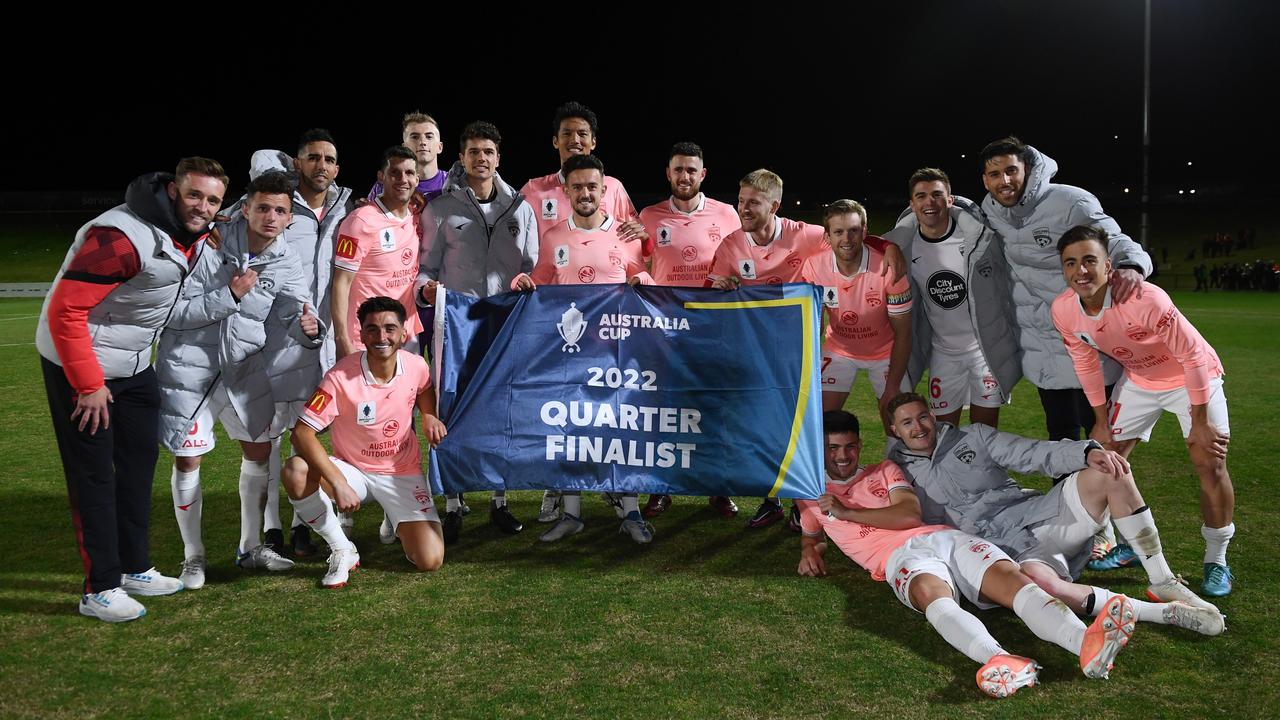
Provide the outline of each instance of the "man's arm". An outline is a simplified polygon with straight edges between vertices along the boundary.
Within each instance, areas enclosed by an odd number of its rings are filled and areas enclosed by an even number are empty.
[[[840,520],[849,521],[887,530],[901,530],[922,526],[920,502],[912,489],[900,486],[891,490],[889,495],[890,505],[882,508],[849,508],[836,501],[832,495],[824,494],[818,500],[819,508]]]
[[[432,447],[436,447],[447,434],[446,427],[436,414],[437,400],[434,386],[429,385],[418,394],[416,401],[417,407],[421,415],[423,436],[427,439]]]
[[[804,535],[801,539],[801,556],[797,571],[801,576],[820,577],[826,575],[827,570],[823,556],[827,545],[822,536],[815,537]]]
[[[419,306],[426,307],[434,303],[437,283],[440,273],[444,249],[446,245],[442,223],[439,222],[429,204],[421,212],[421,236],[419,252],[419,270],[414,286],[414,299]]]
[[[879,404],[882,415],[890,400],[900,393],[901,382],[905,374],[912,350],[912,333],[911,316],[909,311],[888,316],[894,337],[884,392],[879,400]]]
[[[344,475],[331,460],[327,452],[316,436],[316,430],[304,420],[299,419],[292,430],[291,441],[299,456],[307,462],[308,467],[317,472],[332,489],[334,501],[339,511],[348,513],[358,510],[360,506],[358,497],[348,484]]]
[[[333,327],[337,358],[340,359],[354,351],[353,345],[347,320],[348,316],[349,296],[355,273],[335,266],[331,282],[331,315]]]
[[[1006,469],[1024,473],[1037,473],[1054,477],[1083,469],[1087,464],[1088,451],[1101,446],[1094,440],[1079,441],[1067,440],[1052,441],[1032,439],[999,431],[984,424],[972,424],[965,429],[981,447],[985,447],[995,462]]]

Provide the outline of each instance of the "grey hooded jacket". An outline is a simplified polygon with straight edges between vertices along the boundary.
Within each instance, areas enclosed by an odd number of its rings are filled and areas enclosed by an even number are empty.
[[[1012,299],[1011,282],[1002,239],[986,225],[977,206],[965,198],[957,196],[949,214],[965,238],[963,251],[967,270],[965,280],[968,291],[968,309],[985,361],[1004,392],[1004,402],[1009,402],[1012,389],[1022,376],[1021,363],[1022,352],[1018,342],[1017,323]],[[910,383],[915,386],[928,365],[933,346],[932,331],[925,309],[926,292],[913,277],[911,283],[914,301],[912,316],[913,337],[912,350],[907,372]],[[901,214],[895,227],[883,237],[899,247],[908,262],[914,261],[913,245],[918,236],[918,221],[909,207]]]
[[[1058,516],[1062,510],[1061,492],[1056,489],[1046,494],[1023,488],[1008,476],[1008,471],[1058,476],[1085,468],[1088,450],[1102,447],[1094,441],[1052,441],[1036,440],[998,431],[986,425],[975,424],[960,428],[941,421],[937,425],[937,443],[932,457],[913,452],[897,439],[889,440],[886,457],[896,463],[913,482],[921,502],[923,519],[926,524],[943,523],[996,543],[1017,561],[1039,545],[1030,527]],[[1079,570],[1072,562],[1072,573]]]
[[[278,366],[266,349],[274,336],[288,333],[296,344],[313,350],[321,345],[326,334],[323,323],[318,338],[307,338],[298,323],[305,304],[315,307],[310,298],[309,282],[291,245],[278,239],[247,263],[258,275],[258,285],[237,302],[228,285],[248,251],[247,220],[241,217],[219,226],[222,237],[221,248],[203,247],[160,340],[155,365],[162,396],[160,443],[171,450],[179,447],[201,405],[220,381],[225,385],[235,412],[249,432],[256,437],[270,428],[275,415],[275,403],[305,400],[315,389],[281,377],[289,369]]]
[[[1145,278],[1153,269],[1150,257],[1138,244],[1122,232],[1117,223],[1105,213],[1094,195],[1078,187],[1050,183],[1059,168],[1055,160],[1029,147],[1033,162],[1028,166],[1023,196],[1012,208],[1003,207],[988,193],[981,204],[988,223],[1002,237],[1013,280],[1013,294],[1021,336],[1023,374],[1039,389],[1081,388],[1074,367],[1051,317],[1052,301],[1067,288],[1055,243],[1065,231],[1077,225],[1098,225],[1110,235],[1110,256],[1115,267],[1126,266],[1138,269]],[[1103,358],[1108,385],[1119,379],[1120,367],[1113,361]]]

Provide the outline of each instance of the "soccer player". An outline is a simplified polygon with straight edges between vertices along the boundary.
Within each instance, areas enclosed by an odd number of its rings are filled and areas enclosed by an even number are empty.
[[[151,362],[152,342],[164,325],[225,194],[228,178],[218,162],[194,156],[180,161],[174,174],[150,173],[132,181],[123,202],[80,228],[53,282],[39,315],[36,339],[55,434],[66,478],[75,534],[85,575],[79,613],[112,623],[143,617],[147,610],[129,595],[167,595],[183,589],[180,580],[161,575],[150,563],[148,537],[153,476],[158,455],[159,393]]]
[[[378,177],[384,188],[383,193],[372,202],[352,211],[341,225],[335,250],[332,295],[332,313],[337,355],[339,359],[360,349],[357,343],[361,330],[355,311],[366,298],[378,296],[395,297],[405,307],[413,308],[414,282],[417,274],[419,242],[415,219],[409,204],[418,183],[416,159],[413,153],[402,145],[386,149]],[[417,336],[422,328],[416,312],[405,321],[411,337],[406,346],[411,353],[417,350]]]
[[[323,328],[310,308],[309,282],[291,245],[278,239],[292,219],[293,183],[283,172],[266,172],[251,180],[238,217],[217,226],[222,239],[218,248],[205,247],[196,260],[159,342],[155,363],[161,394],[160,442],[175,456],[172,479],[174,511],[184,546],[182,581],[188,589],[200,589],[205,583],[206,553],[201,535],[202,497],[200,478],[201,457],[215,448],[214,421],[220,421],[230,437],[241,443],[240,485],[241,534],[235,562],[238,567],[279,571],[291,569],[294,563],[264,545],[260,538],[267,495],[270,456],[273,443],[286,429],[282,422],[293,417],[314,388],[299,384],[267,349],[270,335],[291,333],[297,343],[316,349],[323,343]]]
[[[400,351],[407,336],[405,307],[390,297],[378,296],[365,300],[358,309],[363,350],[343,357],[325,376],[304,409],[292,434],[298,454],[286,461],[282,481],[296,512],[329,544],[331,552],[321,586],[331,589],[347,585],[350,571],[359,567],[359,552],[343,532],[333,511],[353,512],[371,499],[382,506],[402,544],[407,558],[420,571],[434,571],[442,565],[445,551],[438,518],[422,468],[420,447],[414,433],[413,408],[418,408],[423,435],[434,447],[448,434],[435,413],[436,397],[426,361],[418,355]],[[316,434],[330,428],[334,455],[329,455]],[[332,504],[320,488],[323,481],[333,498]]]
[[[1057,245],[1068,288],[1052,304],[1052,317],[1062,337],[1096,418],[1090,438],[1113,446],[1127,458],[1139,440],[1148,441],[1152,428],[1165,410],[1176,414],[1200,483],[1200,501],[1204,523],[1200,531],[1206,542],[1202,595],[1220,597],[1231,593],[1233,577],[1226,560],[1227,546],[1234,533],[1234,491],[1225,461],[1230,432],[1227,404],[1223,390],[1223,366],[1217,354],[1159,287],[1143,282],[1142,291],[1125,302],[1113,301],[1110,278],[1113,272],[1107,231],[1097,227],[1079,226],[1064,232]],[[1126,370],[1112,391],[1109,405],[1097,350],[1119,362]]]
[[[569,158],[580,155],[591,155],[597,146],[599,125],[597,115],[586,106],[576,102],[569,102],[557,108],[553,121],[552,143],[559,155],[560,171],[543,177],[528,180],[520,192],[534,210],[540,236],[555,226],[563,223],[573,215],[572,209],[563,207],[567,173],[562,169]],[[620,235],[626,239],[645,240],[643,225],[636,221],[637,213],[625,188],[618,179],[606,176],[599,200],[606,215],[619,225]]]
[[[672,193],[668,199],[650,206],[640,212],[640,220],[653,243],[652,258],[652,276],[657,285],[702,287],[716,250],[725,236],[740,228],[740,223],[734,207],[711,198],[700,191],[707,172],[702,148],[691,142],[678,142],[671,148],[665,174]],[[652,494],[641,513],[646,518],[656,517],[670,507],[671,496],[663,494]],[[725,518],[735,517],[739,509],[728,496],[713,496],[708,499],[711,506]]]
[[[887,582],[901,602],[921,614],[951,646],[981,665],[976,677],[980,690],[999,699],[1038,682],[1039,666],[1034,660],[1008,653],[989,633],[979,619],[958,605],[960,594],[981,609],[1002,606],[1013,610],[1037,637],[1077,655],[1082,672],[1089,678],[1106,678],[1117,654],[1129,641],[1136,626],[1132,604],[1124,595],[1113,595],[1088,627],[1060,601],[1052,598],[1025,574],[1001,549],[977,537],[943,525],[923,525],[920,502],[899,468],[889,461],[865,467],[857,466],[861,447],[857,417],[841,410],[824,412],[826,491],[817,501],[800,500],[802,533],[799,575],[818,577],[826,574],[824,555],[827,537],[875,579]]]
[[[498,175],[501,135],[492,123],[477,121],[468,125],[461,134],[459,158],[464,170],[464,182],[429,203],[421,216],[423,232],[415,297],[424,307],[435,304],[437,287],[441,285],[451,291],[482,298],[508,291],[511,282],[518,273],[531,273],[538,257],[538,238],[533,209]],[[490,520],[506,534],[522,532],[523,524],[510,512],[505,491],[496,491],[490,505]],[[446,546],[455,542],[461,530],[463,515],[460,493],[446,496],[446,511],[442,526]]]
[[[863,243],[868,236],[866,209],[855,201],[844,199],[828,204],[824,213],[824,238],[829,247],[805,260],[801,268],[801,278],[820,287],[828,320],[822,357],[822,402],[824,411],[842,409],[859,371],[866,373],[877,398],[881,416],[887,430],[884,409],[892,397],[911,388],[904,378],[911,349],[911,320],[912,296],[908,278],[904,276],[888,284],[882,274],[883,254]]]
[[[970,405],[970,422],[998,427],[1000,405],[1010,400],[1010,390],[1021,377],[1017,329],[1007,262],[1002,239],[987,226],[977,207],[965,199],[953,197],[947,173],[935,168],[922,168],[914,172],[908,182],[910,209],[885,236],[911,258],[910,275],[914,303],[912,310],[913,341],[907,381],[918,380],[925,367],[929,369],[928,394],[932,409],[941,421],[958,426],[964,405]]]
[[[565,161],[565,195],[573,210],[573,215],[541,236],[537,263],[531,274],[521,273],[512,280],[511,290],[531,291],[544,284],[572,284],[653,283],[644,265],[639,243],[626,241],[621,235],[619,226],[602,205],[606,177],[600,160],[590,155],[577,155]],[[556,524],[539,537],[542,542],[553,542],[582,531],[585,525],[581,518],[581,494],[577,491],[566,491],[561,494],[563,513]],[[652,527],[640,516],[637,494],[623,494],[616,508],[623,519],[619,532],[627,532],[635,542],[643,544],[652,541]]]
[[[1048,441],[1028,439],[976,424],[960,428],[936,421],[925,399],[916,393],[904,393],[894,398],[888,406],[895,438],[888,446],[887,456],[903,470],[918,490],[926,522],[942,522],[995,543],[1022,565],[1024,573],[1080,614],[1091,615],[1107,604],[1110,590],[1072,583],[1088,560],[1092,535],[1110,518],[1134,547],[1149,578],[1148,598],[1168,605],[1132,600],[1139,621],[1181,625],[1212,636],[1222,631],[1222,618],[1216,607],[1192,593],[1171,570],[1165,558],[1152,514],[1139,493],[1125,458],[1093,441]],[[1045,494],[1024,489],[1008,476],[1009,471],[1067,476]]]
[[[443,149],[442,136],[437,122],[432,116],[418,111],[405,114],[402,120],[402,130],[403,146],[411,151],[416,158],[418,182],[416,190],[424,204],[442,194],[445,189],[447,173],[439,168],[439,156]],[[383,182],[380,177],[374,184],[367,195],[367,200],[373,202],[385,192]],[[416,212],[421,208],[414,208]]]
[[[1087,438],[1095,419],[1050,316],[1050,304],[1066,287],[1062,280],[1055,244],[1065,230],[1081,224],[1102,226],[1112,236],[1113,290],[1117,302],[1123,302],[1137,291],[1144,277],[1152,272],[1152,260],[1138,244],[1122,233],[1117,223],[1104,212],[1096,197],[1081,188],[1049,182],[1059,168],[1055,160],[1012,136],[991,142],[980,152],[984,186],[988,192],[981,206],[989,225],[1002,237],[1013,280],[1013,298],[1020,335],[1023,374],[1038,389],[1050,440]],[[1119,377],[1118,366],[1108,367],[1108,385]]]

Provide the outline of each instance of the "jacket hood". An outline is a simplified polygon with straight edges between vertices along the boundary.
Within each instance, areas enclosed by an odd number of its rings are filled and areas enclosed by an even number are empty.
[[[298,180],[297,174],[293,164],[293,159],[287,153],[278,150],[265,149],[256,151],[252,154],[249,175],[251,181],[268,172],[285,172],[296,190]]]
[[[189,247],[206,233],[193,234],[185,230],[178,220],[173,208],[173,202],[167,193],[167,185],[175,179],[173,175],[165,172],[154,172],[139,177],[130,183],[126,191],[126,205],[130,211],[167,234],[177,244],[183,247]]]

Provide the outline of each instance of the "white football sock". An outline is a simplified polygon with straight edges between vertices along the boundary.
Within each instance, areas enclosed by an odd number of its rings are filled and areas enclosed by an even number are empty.
[[[1204,557],[1204,563],[1210,563],[1227,564],[1226,555],[1228,545],[1234,534],[1235,528],[1234,522],[1220,528],[1211,528],[1207,526],[1202,526],[1201,533],[1206,542],[1206,549]]]
[[[300,500],[290,500],[296,514],[310,527],[316,531],[332,550],[343,549],[354,549],[355,547],[343,532],[331,502],[321,489]]]
[[[985,664],[996,655],[1007,654],[978,618],[966,611],[953,598],[941,598],[932,602],[926,609],[924,614],[930,625],[952,646],[979,664]]]
[[[634,494],[626,494],[620,497],[621,506],[625,514],[628,514],[632,512],[639,512],[638,496]]]
[[[1128,516],[1114,518],[1115,525],[1138,557],[1147,573],[1152,584],[1161,584],[1175,577],[1163,554],[1160,538],[1150,509],[1144,505],[1138,512]]]
[[[1087,627],[1063,602],[1052,597],[1042,589],[1033,583],[1029,583],[1015,594],[1012,608],[1016,615],[1021,618],[1037,637],[1056,644],[1075,655],[1079,655]]]
[[[199,467],[189,472],[181,472],[174,466],[171,477],[171,486],[175,515],[184,547],[184,557],[189,558],[205,554],[201,533],[202,511],[202,492]]]
[[[1144,601],[1130,598],[1130,602],[1135,609],[1136,617],[1139,622],[1147,622],[1161,624],[1166,624],[1163,613],[1164,604]],[[1093,591],[1093,602],[1087,614],[1091,617],[1096,617],[1107,603],[1116,593],[1107,589],[1094,586]]]
[[[239,553],[247,552],[261,544],[262,519],[264,510],[269,472],[269,463],[253,461],[242,457],[239,485],[241,512],[241,532],[239,544]]]
[[[449,512],[459,511],[461,506],[460,495],[455,494],[453,495],[446,495],[446,513]]]
[[[572,515],[581,520],[581,496],[579,492],[565,492],[562,496],[563,509],[564,513]]]
[[[495,507],[501,508],[507,506],[505,491],[496,491],[493,496],[492,501]]]
[[[281,438],[277,437],[271,441],[271,449],[268,461],[269,469],[269,478],[266,491],[266,504],[263,519],[263,530],[282,529],[279,508],[279,489],[282,464],[280,454]]]

